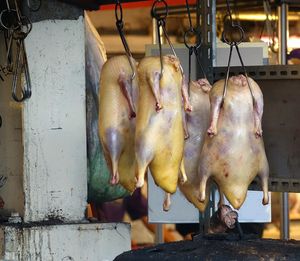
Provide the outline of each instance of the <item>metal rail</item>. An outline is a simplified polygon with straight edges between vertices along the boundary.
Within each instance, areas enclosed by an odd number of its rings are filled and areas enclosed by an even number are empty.
[[[283,2],[278,8],[279,26],[279,32],[278,32],[280,44],[279,45],[279,64],[283,64],[283,65],[287,64],[287,38],[288,22],[287,18],[288,14],[288,6],[287,4]],[[289,227],[289,207],[288,192],[284,192],[281,194],[280,203],[281,207],[280,224],[280,229],[281,227],[280,233],[281,239],[287,240],[290,238]]]

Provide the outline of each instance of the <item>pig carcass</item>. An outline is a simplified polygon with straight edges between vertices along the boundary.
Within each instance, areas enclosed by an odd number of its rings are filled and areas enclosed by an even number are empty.
[[[139,94],[138,105],[138,112],[136,120],[136,136],[135,145],[137,165],[137,170],[136,174],[137,180],[136,187],[142,187],[144,183],[144,177],[148,167],[149,166],[152,175],[156,184],[167,192],[172,193],[176,191],[179,172],[179,168],[185,181],[185,174],[183,160],[184,136],[182,113],[182,96],[187,92],[183,92],[183,78],[180,69],[180,63],[178,59],[171,55],[163,56],[163,74],[160,78],[160,70],[161,66],[159,57],[147,57],[141,60],[138,67]],[[190,109],[190,105],[186,104],[186,109]],[[183,101],[188,101],[186,96]]]
[[[210,93],[211,111],[211,121],[200,157],[199,171],[200,179],[200,193],[199,198],[203,203],[205,199],[206,184],[210,176],[217,183],[219,190],[223,193],[234,208],[238,210],[245,200],[248,187],[257,174],[260,177],[263,191],[263,204],[267,204],[269,200],[268,195],[268,180],[269,168],[265,152],[262,134],[261,122],[263,111],[263,95],[257,83],[252,79],[248,77],[253,95],[252,97],[245,75],[229,77],[227,91],[224,101],[223,97],[224,79],[215,83]]]
[[[119,183],[132,193],[135,188],[135,162],[134,141],[135,127],[136,105],[138,94],[138,88],[136,76],[132,81],[131,77],[133,73],[126,55],[122,56],[116,56],[110,59],[104,64],[101,72],[99,102],[99,135],[106,161],[112,174],[111,183],[115,184]],[[133,63],[136,66],[135,60]]]

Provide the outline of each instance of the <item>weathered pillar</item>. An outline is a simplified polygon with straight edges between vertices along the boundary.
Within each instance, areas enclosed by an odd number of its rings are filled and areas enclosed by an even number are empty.
[[[32,97],[24,103],[23,112],[24,175],[25,208],[24,217],[24,222],[38,221],[50,219],[62,219],[66,221],[79,220],[84,219],[84,210],[86,206],[87,182],[86,139],[85,108],[85,67],[83,11],[74,7],[52,1],[43,1],[44,8],[39,11],[41,18],[33,18],[34,22],[32,30],[26,39],[26,45],[32,85]],[[69,19],[67,10],[72,10]],[[49,17],[49,19],[41,20],[43,16]],[[53,13],[54,19],[50,19]]]

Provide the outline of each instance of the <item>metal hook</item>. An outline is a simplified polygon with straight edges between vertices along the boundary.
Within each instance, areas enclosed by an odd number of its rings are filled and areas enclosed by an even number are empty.
[[[189,44],[188,41],[188,37],[190,37],[193,35],[198,36],[199,40],[201,36],[199,30],[196,30],[192,27],[191,27],[185,32],[184,37],[184,43],[187,48],[188,48],[189,52],[189,84],[191,80],[191,58],[194,52],[196,59],[196,60],[202,72],[205,79],[207,79],[207,77],[203,67],[199,58],[199,55],[198,50],[201,46],[201,41],[199,41],[195,44]]]
[[[203,75],[204,79],[208,80],[207,77],[207,76],[201,62],[199,57],[198,48],[200,48],[201,45],[198,45],[200,46],[195,48],[194,46],[194,51],[196,58],[198,64]]]
[[[160,74],[160,79],[162,78],[164,69],[163,68],[163,61],[162,46],[160,34],[160,28],[162,28],[164,34],[169,44],[170,44],[170,39],[169,39],[165,29],[165,20],[168,14],[168,7],[167,3],[163,0],[155,0],[153,4],[151,10],[151,14],[152,18],[156,19],[157,29],[157,37],[159,46],[160,62],[161,67]],[[157,12],[157,6],[160,2],[161,3],[164,5],[163,9],[165,11],[160,14]],[[175,50],[174,52],[171,46],[171,48],[173,53],[175,53]]]
[[[221,104],[223,105],[227,91],[227,88],[229,76],[230,67],[232,54],[233,45],[230,45],[230,49],[228,62],[226,76],[224,85],[223,89],[222,102]]]
[[[23,40],[17,40],[17,54],[16,65],[14,71],[13,80],[12,95],[13,99],[17,102],[21,102],[25,100],[26,99],[31,97],[31,82],[29,72],[28,64],[26,54],[26,52]],[[22,71],[24,71],[24,74],[26,83],[26,87],[22,88],[21,91],[21,97],[18,97],[17,90],[18,79],[18,75],[22,75]]]
[[[164,0],[155,0],[153,4],[151,10],[151,16],[157,20],[165,20],[167,18],[169,10],[167,2]],[[161,3],[164,6],[160,9],[164,11],[160,13],[157,12],[157,5]]]
[[[117,22],[122,22],[123,24],[123,12],[121,4],[118,0],[115,2],[117,2],[115,6],[115,17]],[[118,11],[119,9],[119,13]]]
[[[239,39],[234,41],[230,41],[227,36],[227,32],[224,28],[224,31],[222,33],[222,41],[229,45],[238,45],[242,42],[243,42],[245,34],[243,28],[239,25],[235,24],[231,24],[230,27],[232,30],[231,32],[236,29],[238,29],[239,35],[240,33],[240,37]]]
[[[157,26],[158,40],[159,47],[160,61],[161,68],[160,70],[160,74],[159,78],[161,79],[163,75],[163,62],[162,47],[161,39],[160,34],[160,26],[161,26],[159,22],[159,20],[155,21],[157,22]]]
[[[4,29],[9,30],[17,30],[19,26],[19,24],[17,22],[17,11],[14,9],[5,9],[1,11],[0,16],[0,24]],[[4,17],[6,14],[6,19],[8,22],[6,25],[4,21],[5,20]],[[12,21],[12,23],[10,24],[8,23]]]
[[[230,67],[231,60],[233,47],[235,47],[242,67],[244,72],[251,95],[253,104],[254,107],[255,105],[255,99],[253,93],[244,64],[239,50],[238,46],[244,39],[244,32],[243,28],[239,25],[235,24],[232,19],[229,2],[230,1],[226,0],[227,8],[227,12],[226,16],[228,16],[230,20],[230,29],[238,29],[238,30],[240,34],[240,38],[237,40],[233,40],[231,41],[227,38],[226,33],[226,29],[224,25],[224,30],[222,33],[222,38],[223,42],[224,42],[230,46],[230,49],[228,62],[226,76],[223,90],[222,103],[223,105],[226,96],[228,83]],[[225,23],[226,18],[223,22]]]
[[[243,69],[246,79],[248,87],[250,91],[252,99],[253,105],[255,105],[255,98],[252,90],[251,85],[249,81],[247,72],[242,59],[238,46],[239,45],[235,45],[237,53]]]
[[[125,52],[131,68],[132,70],[131,80],[133,80],[135,77],[136,76],[135,67],[133,63],[133,57],[126,39],[123,29],[124,26],[123,21],[123,12],[121,4],[119,0],[116,1],[115,10],[116,26],[120,36]]]
[[[230,7],[229,0],[226,0],[227,11],[227,15],[225,16],[229,16],[231,24],[233,25],[233,21],[231,12]]]
[[[188,16],[190,26],[190,30],[192,27],[193,29],[191,16],[190,10],[189,3],[188,5],[188,0],[186,0],[186,5]]]
[[[12,54],[12,48],[13,36],[13,32],[10,32],[9,36],[7,31],[6,33],[4,38],[5,38],[6,53],[6,57],[5,74],[7,74],[12,73],[13,69]],[[7,40],[8,36],[9,38],[8,43]]]
[[[11,10],[10,7],[9,0],[6,0],[7,9],[10,13]]]
[[[178,57],[167,33],[165,26],[166,24],[165,19],[167,18],[168,14],[168,4],[163,0],[155,0],[152,6],[151,13],[152,18],[156,19],[157,27],[158,41],[159,45],[160,61],[161,66],[160,79],[162,78],[164,69],[163,68],[163,64],[162,45],[160,35],[160,28],[162,28],[163,32],[164,35],[171,49],[173,55],[178,59]],[[157,11],[156,6],[158,3],[162,3],[164,6],[163,12],[160,15]],[[181,73],[183,76],[183,69],[181,64],[179,65]]]

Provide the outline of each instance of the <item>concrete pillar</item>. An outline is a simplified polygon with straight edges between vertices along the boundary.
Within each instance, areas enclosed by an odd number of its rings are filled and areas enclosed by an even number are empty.
[[[45,20],[34,23],[31,32],[26,40],[26,44],[32,84],[32,97],[24,103],[23,112],[24,173],[24,186],[25,204],[24,221],[39,221],[48,219],[79,220],[84,219],[84,210],[86,206],[87,184],[85,101],[85,64],[84,41],[84,25],[83,16],[81,12],[77,19],[71,20]]]

